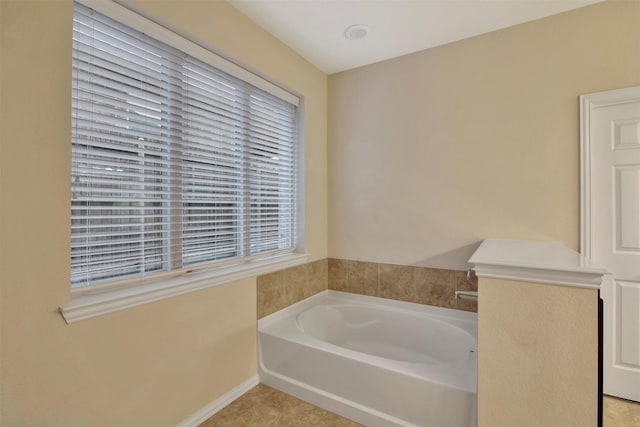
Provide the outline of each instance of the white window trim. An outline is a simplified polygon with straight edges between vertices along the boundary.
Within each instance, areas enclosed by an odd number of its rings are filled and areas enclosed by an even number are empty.
[[[291,253],[283,255],[261,259],[234,265],[189,273],[163,280],[157,280],[124,287],[112,288],[84,292],[80,294],[72,294],[71,303],[59,308],[60,312],[68,324],[160,300],[252,277],[303,264],[308,261],[308,254]]]
[[[236,264],[200,270],[187,270],[182,274],[166,278],[134,281],[125,286],[99,287],[72,290],[70,302],[58,309],[68,324],[187,293],[265,274],[307,263],[309,257],[307,253],[291,252],[266,257],[244,260]],[[112,1],[96,0],[75,0],[80,3],[173,46],[224,71],[234,75],[299,107],[298,121],[303,119],[303,104],[299,97],[232,62],[204,48],[200,44],[185,38],[139,14]],[[304,226],[304,147],[301,143],[299,148],[298,189],[298,251],[303,250]],[[302,127],[298,126],[298,133],[302,136]]]

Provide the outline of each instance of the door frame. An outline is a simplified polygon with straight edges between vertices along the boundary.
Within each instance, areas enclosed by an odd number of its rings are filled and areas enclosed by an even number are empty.
[[[591,195],[591,160],[590,121],[591,109],[611,105],[615,105],[640,101],[640,86],[632,87],[580,95],[580,198],[581,202],[580,209],[580,253],[589,260],[592,260],[592,250]]]

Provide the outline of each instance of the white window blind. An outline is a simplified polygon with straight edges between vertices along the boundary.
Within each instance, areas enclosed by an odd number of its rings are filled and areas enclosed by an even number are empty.
[[[233,262],[294,250],[296,242],[297,106],[290,102],[80,4],[74,4],[73,40],[71,231],[71,284],[73,288],[140,278],[144,276]]]

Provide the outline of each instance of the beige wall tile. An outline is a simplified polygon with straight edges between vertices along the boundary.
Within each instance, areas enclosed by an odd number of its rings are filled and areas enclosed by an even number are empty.
[[[327,259],[321,260],[293,267],[276,272],[257,277],[257,317],[261,318],[327,289],[328,263]]]
[[[466,281],[466,272],[460,271],[358,261],[330,258],[309,263],[259,277],[257,281],[257,306],[258,319],[327,289],[437,306],[477,312],[477,302],[455,299],[455,290],[477,290],[477,278]]]
[[[478,291],[478,278],[474,275],[467,281],[467,275],[465,271],[455,271],[455,291]],[[456,300],[456,304],[455,308],[462,310],[468,311],[477,312],[477,301],[466,300],[462,299]]]
[[[473,274],[471,278],[467,280],[467,271],[455,271],[455,276],[456,290],[471,291],[478,291],[478,278]]]
[[[340,291],[347,292],[348,288],[347,286],[348,276],[348,267],[349,265],[347,260],[328,258],[328,288],[334,290]]]
[[[450,270],[416,267],[415,274],[415,280],[417,299],[415,302],[431,305],[449,308],[456,308],[455,297],[455,270]]]
[[[454,308],[461,310],[473,312],[477,312],[477,305],[478,305],[476,301],[466,300],[462,299],[458,299],[455,303],[455,307]]]
[[[304,288],[308,286],[309,278],[309,264],[298,265],[284,270],[285,290],[285,298],[283,308],[294,303],[304,299]]]
[[[322,291],[328,289],[328,262],[327,258],[322,260],[316,261],[308,264],[309,274],[307,285],[303,290],[303,297],[306,298]]]
[[[282,308],[281,304],[285,297],[285,289],[284,270],[257,277],[257,317],[260,318],[277,311]]]
[[[417,301],[415,281],[415,267],[389,264],[379,264],[379,288],[378,297],[387,298],[404,301]]]
[[[347,261],[348,269],[348,273],[347,288],[348,292],[373,296],[378,296],[378,264],[373,262],[351,261]]]

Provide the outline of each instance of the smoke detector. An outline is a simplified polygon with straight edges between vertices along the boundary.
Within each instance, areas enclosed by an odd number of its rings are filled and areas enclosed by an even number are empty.
[[[345,37],[350,40],[356,40],[361,39],[367,36],[369,30],[367,26],[362,24],[356,24],[350,26],[345,29],[344,34]]]

